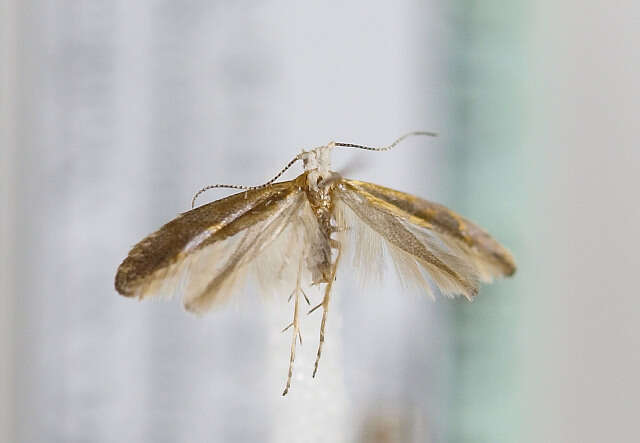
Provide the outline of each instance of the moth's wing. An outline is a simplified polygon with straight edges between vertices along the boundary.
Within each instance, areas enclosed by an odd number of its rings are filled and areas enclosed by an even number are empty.
[[[182,294],[187,310],[204,312],[214,304],[229,299],[237,283],[241,282],[248,267],[288,226],[306,202],[305,194],[294,181],[277,183],[265,188],[244,192],[198,207],[179,216],[134,246],[119,268],[115,280],[115,288],[123,295],[144,298],[156,295]]]
[[[443,294],[461,294],[469,298],[476,295],[479,281],[490,282],[495,277],[512,275],[516,269],[514,260],[510,253],[481,228],[445,207],[411,195],[373,184],[354,180],[342,179],[337,187],[338,214],[345,220],[339,223],[345,224],[355,235],[355,258],[357,265],[377,268],[374,273],[379,273],[383,247],[389,251],[401,276],[431,292],[420,269],[424,270]]]

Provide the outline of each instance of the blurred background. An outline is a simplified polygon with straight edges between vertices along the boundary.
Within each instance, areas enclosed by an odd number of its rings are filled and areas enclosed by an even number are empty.
[[[640,236],[639,70],[640,4],[626,0],[609,7],[598,1],[431,1],[299,3],[275,1],[1,1],[0,17],[0,197],[0,442],[241,442],[245,441],[302,442],[564,442],[637,441],[640,313],[637,288]],[[402,287],[391,271],[382,287],[360,289],[348,262],[342,265],[328,325],[326,349],[317,379],[310,379],[320,316],[309,316],[303,324],[304,341],[290,395],[282,399],[291,336],[279,332],[292,313],[284,298],[267,302],[250,289],[243,303],[199,318],[184,312],[178,300],[140,303],[117,295],[112,285],[116,269],[134,243],[188,207],[194,191],[209,183],[259,184],[271,177],[298,152],[332,140],[381,145],[410,130],[437,130],[437,139],[410,139],[390,153],[334,152],[335,170],[350,166],[348,175],[439,201],[477,222],[513,251],[520,268],[514,278],[483,287],[476,301],[429,299]],[[201,202],[226,195],[211,191]]]

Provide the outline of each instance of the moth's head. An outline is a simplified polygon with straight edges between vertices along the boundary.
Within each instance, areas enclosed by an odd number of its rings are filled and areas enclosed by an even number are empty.
[[[315,148],[309,151],[304,151],[299,155],[303,162],[304,169],[308,174],[309,185],[317,191],[317,184],[331,177],[332,173],[330,170],[331,162],[331,151],[335,146],[335,142],[331,142],[326,145]]]
[[[328,174],[330,170],[331,156],[331,151],[335,146],[335,142],[331,142],[325,146],[317,147],[309,151],[304,150],[300,155],[306,172],[317,171],[322,174],[323,173]]]
[[[372,147],[350,143],[334,142],[330,142],[326,145],[315,148],[309,151],[303,151],[291,160],[275,177],[263,184],[258,186],[227,185],[221,184],[207,186],[203,188],[195,194],[192,200],[192,208],[194,207],[197,197],[203,192],[209,189],[218,188],[226,188],[250,190],[261,189],[271,185],[289,169],[296,162],[302,160],[307,177],[308,185],[315,191],[329,188],[336,180],[340,178],[340,174],[330,171],[330,158],[332,149],[336,147],[355,148],[373,151],[385,151],[391,149],[407,137],[416,135],[433,136],[437,135],[432,132],[416,131],[401,136],[388,146],[376,147]]]

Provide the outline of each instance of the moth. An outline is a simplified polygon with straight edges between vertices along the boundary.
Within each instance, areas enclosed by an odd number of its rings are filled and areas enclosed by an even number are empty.
[[[203,188],[193,197],[191,210],[180,215],[135,245],[119,267],[115,279],[115,288],[121,295],[143,299],[164,294],[181,295],[187,311],[202,313],[229,300],[252,272],[265,290],[288,295],[289,301],[293,300],[293,319],[283,332],[292,328],[289,368],[283,396],[290,390],[297,340],[301,341],[301,297],[311,305],[304,288],[319,287],[322,299],[309,313],[322,309],[318,348],[313,373],[315,377],[322,352],[333,285],[342,259],[350,254],[354,267],[369,277],[382,276],[385,255],[389,255],[403,281],[416,286],[428,294],[462,295],[470,300],[477,294],[479,282],[490,282],[495,278],[514,274],[516,267],[513,256],[486,232],[475,224],[443,206],[411,195],[375,184],[345,178],[331,169],[330,157],[334,148],[354,148],[375,151],[388,151],[409,136],[436,136],[432,132],[411,132],[400,137],[388,146],[372,147],[357,144],[332,142],[298,154],[272,179],[260,186],[213,185]],[[241,189],[240,193],[194,208],[196,199],[201,193],[212,188]],[[276,182],[292,165],[301,160],[305,171],[293,180]]]

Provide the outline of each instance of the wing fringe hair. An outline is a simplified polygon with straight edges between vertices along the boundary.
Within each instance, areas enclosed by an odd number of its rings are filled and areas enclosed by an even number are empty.
[[[153,296],[183,295],[183,301],[187,310],[198,313],[207,312],[212,306],[227,302],[245,280],[246,275],[253,267],[264,286],[286,280],[297,267],[299,256],[304,252],[298,246],[305,243],[300,237],[303,232],[300,225],[308,219],[309,205],[299,187],[292,181],[279,183],[267,188],[240,193],[208,204],[187,212],[168,223],[133,247],[128,256],[120,266],[116,276],[115,287],[121,294],[142,299]]]
[[[478,226],[443,206],[397,191],[369,183],[346,179],[342,179],[337,194],[336,216],[339,224],[348,227],[346,243],[353,246],[354,266],[362,272],[363,280],[368,281],[372,275],[378,276],[382,274],[384,251],[388,252],[402,281],[408,285],[415,285],[433,296],[435,287],[443,294],[451,296],[459,294],[471,299],[477,294],[479,282],[490,282],[497,277],[512,275],[515,271],[515,263],[510,253]]]
[[[135,245],[118,269],[115,284],[117,291],[126,296],[139,297],[182,295],[186,310],[201,313],[230,299],[245,280],[248,273],[255,273],[265,292],[291,292],[291,282],[295,282],[300,263],[312,264],[320,261],[313,246],[322,243],[320,227],[301,185],[305,178],[304,174],[295,180],[277,183],[265,188],[239,193],[184,213]],[[384,257],[389,254],[404,285],[415,285],[434,297],[437,292],[451,296],[460,294],[470,299],[477,294],[479,282],[490,282],[496,277],[512,275],[515,271],[515,263],[510,253],[479,227],[443,206],[397,191],[369,183],[340,178],[335,188],[334,197],[336,222],[340,243],[353,254],[354,266],[364,282],[382,278],[385,264]],[[314,281],[310,266],[303,266],[302,282]]]

